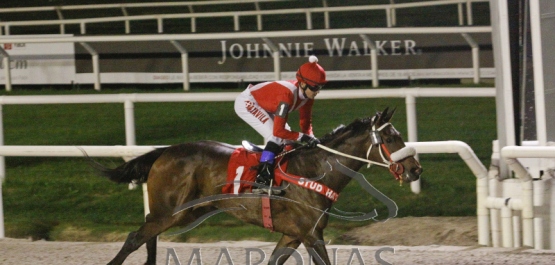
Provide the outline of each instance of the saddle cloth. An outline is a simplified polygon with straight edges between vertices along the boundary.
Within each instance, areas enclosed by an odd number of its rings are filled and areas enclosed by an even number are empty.
[[[227,194],[238,194],[251,191],[252,185],[248,182],[254,182],[257,174],[257,168],[262,153],[249,151],[242,147],[238,147],[232,154],[228,164],[227,177],[226,185],[222,189],[222,193]],[[280,166],[284,173],[287,166],[286,161],[281,161],[281,158],[278,158],[275,164]],[[275,174],[274,186],[280,186],[282,181],[281,174]],[[280,169],[276,166],[275,171],[280,171]]]

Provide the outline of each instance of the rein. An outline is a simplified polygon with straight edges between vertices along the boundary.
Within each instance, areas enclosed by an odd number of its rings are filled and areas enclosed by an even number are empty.
[[[372,142],[367,151],[367,155],[366,159],[354,156],[332,149],[321,144],[319,144],[316,146],[331,153],[367,163],[369,168],[373,164],[388,168],[391,174],[398,180],[402,182],[401,174],[404,172],[404,168],[402,164],[397,162],[410,156],[413,156],[417,153],[413,147],[404,147],[392,153],[388,150],[386,146],[383,142],[379,134],[379,132],[389,125],[393,126],[388,122],[376,129],[374,124],[372,127],[372,131],[370,134]],[[373,147],[374,146],[378,146],[380,155],[384,163],[375,161],[369,160],[369,156]],[[384,156],[384,151],[389,159]]]
[[[302,145],[302,146],[297,147],[287,151],[281,152],[281,153],[276,155],[275,157],[276,159],[284,156],[291,153],[303,148],[307,146],[306,145]]]
[[[370,160],[361,158],[347,154],[341,152],[334,149],[332,149],[321,144],[318,144],[317,147],[318,147],[331,153],[332,153],[349,158],[360,161],[365,162],[369,164],[374,164],[385,167],[388,167],[389,165],[384,163],[380,163],[375,161]]]

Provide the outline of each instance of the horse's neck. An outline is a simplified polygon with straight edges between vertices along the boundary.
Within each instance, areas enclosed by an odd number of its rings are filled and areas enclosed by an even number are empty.
[[[359,171],[364,164],[363,162],[337,154],[333,154],[323,150],[321,150],[325,152],[325,156],[327,161],[331,165],[332,169],[331,174],[324,180],[325,184],[330,186],[334,186],[337,192],[339,192],[353,179],[344,173],[341,173],[345,170],[340,170],[339,167],[346,168],[355,172]],[[334,149],[342,153],[361,158],[365,157],[365,151],[362,150],[364,144],[354,144],[350,143],[337,146]]]
[[[323,178],[319,181],[339,193],[352,179],[351,177],[343,173],[337,168],[340,167],[345,168],[357,172],[365,163],[340,155],[331,153],[322,149],[318,150],[311,150],[309,154],[297,156],[298,159],[294,162],[292,164],[299,175],[309,178],[318,178],[323,176]],[[362,149],[364,144],[355,145],[354,143],[345,143],[343,144],[330,146],[335,150],[350,155],[360,157],[365,157],[365,151],[360,149]]]

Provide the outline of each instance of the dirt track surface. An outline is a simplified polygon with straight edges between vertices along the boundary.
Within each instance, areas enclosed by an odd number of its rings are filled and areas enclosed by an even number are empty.
[[[391,246],[387,249],[382,246],[358,246],[330,245],[327,250],[332,254],[332,249],[337,248],[337,264],[348,264],[351,258],[351,264],[508,264],[512,265],[547,264],[553,264],[555,257],[555,251],[523,249],[507,249],[480,247],[446,246],[433,245],[429,246]],[[8,265],[65,264],[85,265],[94,264],[106,264],[120,249],[122,243],[61,242],[33,241],[15,239],[0,239],[0,264]],[[246,259],[247,248],[254,248],[262,250],[266,255],[266,262],[274,246],[271,242],[243,241],[239,242],[223,242],[206,244],[159,242],[157,264],[166,264],[166,256],[169,248],[173,248],[181,264],[243,264],[247,264]],[[143,264],[146,259],[146,249],[142,247],[132,254],[124,264]],[[309,264],[305,249],[299,248],[303,262],[289,261],[285,264]],[[251,251],[252,264],[267,264],[258,262],[261,258],[259,252]],[[199,249],[201,263],[197,263],[196,260],[190,261],[195,249]],[[381,250],[381,263],[376,260],[376,253]],[[229,253],[230,261],[225,257],[225,252]],[[223,260],[217,263],[220,256]],[[176,264],[172,258],[171,264]]]
[[[444,265],[455,264],[481,265],[490,264],[523,265],[542,265],[555,264],[555,250],[536,250],[524,248],[501,248],[481,247],[477,245],[476,218],[470,217],[410,217],[406,218],[395,218],[383,223],[375,223],[365,227],[356,228],[343,236],[356,245],[327,245],[330,258],[336,252],[336,262],[331,261],[333,265],[380,264],[410,265],[419,264],[440,264]],[[81,265],[106,264],[115,256],[124,242],[67,242],[33,241],[22,239],[7,239],[0,239],[0,265],[55,265],[70,264]],[[276,242],[240,241],[240,242],[192,243],[158,242],[157,264],[166,264],[167,249],[173,249],[181,264],[207,265],[222,264],[246,265],[266,264]],[[146,260],[146,250],[144,246],[131,255],[124,264],[143,264]],[[307,251],[301,247],[299,251],[302,261],[289,260],[286,264],[309,264]],[[247,262],[247,253],[251,254],[251,263]],[[380,263],[375,253],[379,253]],[[175,265],[173,258],[169,264]],[[263,258],[266,262],[260,262]]]

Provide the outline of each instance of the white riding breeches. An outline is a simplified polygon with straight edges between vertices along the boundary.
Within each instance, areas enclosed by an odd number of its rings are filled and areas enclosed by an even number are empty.
[[[262,108],[258,104],[251,94],[249,89],[247,87],[236,99],[234,105],[234,109],[238,116],[242,119],[254,129],[261,135],[263,136],[265,145],[269,140],[279,145],[283,144],[285,142],[284,139],[276,137],[273,133],[274,120],[274,115],[269,113]],[[290,126],[286,123],[286,129],[290,130]]]

